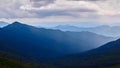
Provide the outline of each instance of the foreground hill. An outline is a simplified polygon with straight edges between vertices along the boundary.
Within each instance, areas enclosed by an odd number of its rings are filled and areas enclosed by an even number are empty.
[[[47,59],[51,59],[62,56],[68,54],[76,53],[88,50],[94,48],[95,48],[103,44],[104,44],[109,41],[113,40],[113,38],[107,37],[106,37],[92,33],[88,32],[63,32],[58,30],[54,30],[41,28],[37,28],[23,24],[19,23],[20,22],[16,22],[14,23],[9,25],[5,27],[0,30],[0,50],[8,52],[10,52],[18,54],[23,55],[34,58],[42,60]]]
[[[0,68],[56,68],[56,67],[52,65],[47,63],[43,63],[36,61],[35,60],[30,58],[31,57],[28,57],[21,55],[8,52],[2,51],[0,51]]]
[[[0,68],[32,68],[32,65],[29,65],[32,64],[33,60],[30,59],[30,58],[20,55],[8,52],[2,51],[0,49]],[[29,63],[30,64],[28,64],[28,63]]]
[[[0,68],[30,68],[26,63],[26,65],[17,61],[12,60],[3,58],[0,58],[0,62],[1,62],[0,64]]]
[[[85,52],[84,52],[80,54],[76,54],[67,56],[66,58],[62,59],[58,62],[56,63],[59,63],[55,65],[58,66],[60,68],[119,68],[120,66],[120,39],[115,41],[114,41],[106,44],[98,48]]]

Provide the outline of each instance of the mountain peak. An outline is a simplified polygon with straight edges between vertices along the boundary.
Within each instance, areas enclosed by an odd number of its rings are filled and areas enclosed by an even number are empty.
[[[7,26],[10,26],[21,27],[28,27],[28,25],[17,21],[16,21],[11,24]]]
[[[16,24],[20,25],[23,23],[16,21],[11,24],[15,24],[18,25]]]
[[[13,29],[18,29],[16,28],[20,29],[23,28],[21,29],[25,28],[23,29],[28,28],[29,28],[29,26],[20,22],[16,22],[18,21],[14,22],[11,24],[5,27],[4,28],[4,29],[8,29],[12,30]]]

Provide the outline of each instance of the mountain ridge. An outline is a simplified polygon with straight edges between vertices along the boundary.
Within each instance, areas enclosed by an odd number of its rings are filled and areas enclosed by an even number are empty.
[[[57,62],[55,63],[59,63],[54,65],[56,65],[60,68],[116,68],[118,66],[119,68],[120,60],[120,39],[118,39],[118,40],[110,42],[106,44],[95,49],[94,49],[81,53],[67,56],[61,59]]]
[[[120,28],[120,26],[111,26],[105,25],[93,27],[81,27],[69,25],[61,25],[57,26],[50,29],[55,29],[65,31],[71,31],[76,32],[87,31],[91,32],[102,35],[107,36],[113,37],[117,37],[120,36],[119,32]]]
[[[58,57],[56,56],[61,56],[65,54],[67,54],[79,52],[91,49],[101,45],[109,41],[113,40],[113,38],[101,36],[93,33],[87,32],[63,32],[59,30],[55,30],[40,28],[38,28],[24,24],[22,24],[18,22],[15,22],[5,27],[0,30],[0,38],[1,36],[0,43],[1,44],[0,49],[2,50],[20,53],[21,54],[31,56],[35,58],[40,58],[38,59],[44,58],[48,59]],[[85,43],[87,43],[90,45],[85,45]],[[91,37],[92,39],[92,40],[90,39]],[[91,45],[93,46],[90,46]]]

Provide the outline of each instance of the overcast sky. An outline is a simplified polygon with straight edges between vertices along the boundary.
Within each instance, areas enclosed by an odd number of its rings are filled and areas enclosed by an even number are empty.
[[[53,22],[56,24],[58,22],[64,23],[67,22],[67,23],[69,22],[77,24],[82,22],[83,25],[83,22],[87,22],[86,25],[87,25],[89,21],[89,25],[92,22],[96,22],[98,24],[104,24],[119,23],[120,21],[120,0],[0,0],[0,20],[7,21],[7,22],[18,21],[25,22],[35,24],[46,23],[51,22],[49,23],[50,25],[52,21]]]

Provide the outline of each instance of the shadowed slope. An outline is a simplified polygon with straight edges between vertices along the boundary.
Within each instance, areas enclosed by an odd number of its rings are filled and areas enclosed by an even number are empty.
[[[60,60],[57,65],[59,68],[115,68],[119,67],[120,61],[120,39],[115,41],[114,41],[106,44],[98,48],[85,52],[81,53],[82,54],[77,54],[68,56],[65,58]]]
[[[1,29],[0,34],[0,50],[9,51],[7,52],[12,52],[20,54],[25,55],[36,58],[43,59],[50,59],[62,56],[68,54],[70,54],[80,52],[94,48],[95,48],[113,39],[113,38],[106,37],[92,33],[88,32],[63,32],[58,30],[54,30],[41,28],[41,29],[30,26],[24,24],[18,23],[20,22],[16,22],[14,23],[9,25]]]

